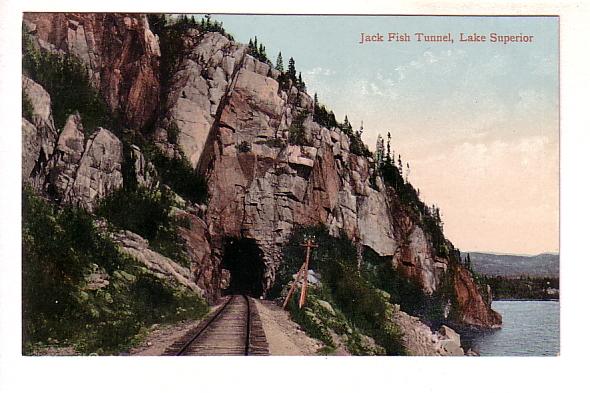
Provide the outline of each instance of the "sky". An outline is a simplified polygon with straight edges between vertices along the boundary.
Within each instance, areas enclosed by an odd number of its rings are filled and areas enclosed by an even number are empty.
[[[558,65],[558,19],[554,17],[446,17],[424,16],[311,16],[213,15],[239,41],[245,43],[255,36],[264,44],[269,58],[274,61],[280,50],[286,64],[292,56],[310,94],[317,92],[319,101],[334,111],[339,122],[347,115],[354,128],[364,127],[363,140],[373,151],[378,134],[385,137],[390,131],[394,153],[410,164],[409,179],[427,204],[435,204],[440,207],[446,235],[460,250],[520,254],[533,254],[559,251],[559,88]],[[489,42],[490,34],[534,36],[531,42],[506,44]],[[454,42],[417,42],[415,34],[419,32],[430,35],[450,34]],[[460,42],[460,33],[486,35],[487,42]],[[409,34],[411,42],[387,42],[389,32]],[[384,42],[359,43],[362,32],[366,35],[383,34]]]

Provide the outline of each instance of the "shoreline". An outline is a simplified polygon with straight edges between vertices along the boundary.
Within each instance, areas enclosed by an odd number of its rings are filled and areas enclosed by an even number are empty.
[[[560,301],[559,297],[558,299],[531,299],[523,298],[525,299],[511,298],[508,298],[504,299],[495,299],[491,300],[494,302],[503,301],[549,301],[558,302]]]

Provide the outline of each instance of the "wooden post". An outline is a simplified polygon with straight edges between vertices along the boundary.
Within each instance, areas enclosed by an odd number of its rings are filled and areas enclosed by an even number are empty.
[[[303,273],[304,265],[306,264],[303,264],[299,270],[299,271],[295,280],[292,284],[287,296],[283,304],[283,309],[285,309],[295,289],[295,288]]]
[[[300,295],[299,304],[299,308],[301,309],[305,303],[305,299],[307,290],[308,282],[308,269],[309,253],[310,249],[308,246],[307,250],[307,254],[303,269],[304,270],[303,275],[304,276]]]
[[[305,303],[306,296],[307,292],[308,280],[308,273],[310,254],[311,248],[319,247],[314,244],[312,240],[307,240],[306,242],[300,245],[307,248],[306,253],[306,258],[299,271],[295,280],[292,285],[286,298],[283,304],[283,309],[285,309],[302,275],[304,276],[301,293],[299,301],[299,308],[302,308]]]
[[[301,309],[305,303],[307,293],[308,283],[308,272],[311,249],[317,247],[310,238],[301,246],[306,247],[306,259],[304,265],[304,279],[301,292],[299,303],[299,308]]]

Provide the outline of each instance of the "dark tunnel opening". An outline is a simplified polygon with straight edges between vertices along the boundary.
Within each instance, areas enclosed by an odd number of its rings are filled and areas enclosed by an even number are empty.
[[[232,237],[225,239],[224,244],[223,253],[222,268],[230,271],[230,283],[228,288],[224,291],[223,295],[232,294],[243,294],[258,298],[263,295],[263,287],[265,266],[263,261],[262,252],[253,239]]]

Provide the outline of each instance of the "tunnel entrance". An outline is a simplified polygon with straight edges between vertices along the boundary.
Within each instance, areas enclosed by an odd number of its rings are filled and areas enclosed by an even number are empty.
[[[231,294],[243,294],[258,298],[263,295],[263,287],[265,267],[262,256],[262,252],[253,239],[232,237],[224,239],[222,268],[230,271],[230,283],[228,288],[224,291],[224,295]]]

